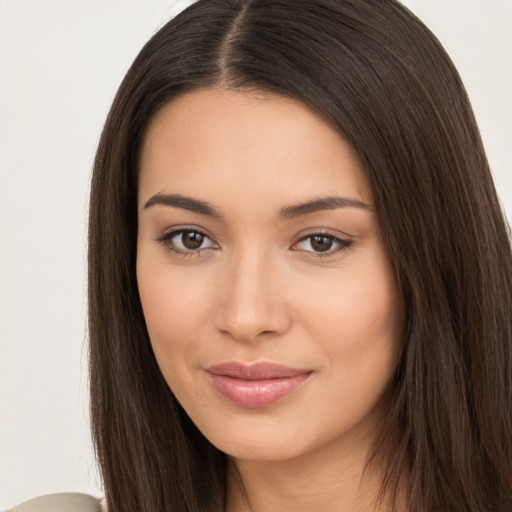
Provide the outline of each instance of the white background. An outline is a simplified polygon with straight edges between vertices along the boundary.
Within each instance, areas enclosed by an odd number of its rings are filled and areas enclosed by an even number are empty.
[[[105,116],[122,77],[145,41],[174,13],[191,2],[181,0],[0,0],[0,510],[36,495],[62,491],[80,491],[100,495],[88,430],[85,270],[86,215],[89,177],[94,154]],[[512,209],[512,0],[407,0],[403,1],[432,29],[448,50],[462,75],[475,109],[502,202],[510,219]]]

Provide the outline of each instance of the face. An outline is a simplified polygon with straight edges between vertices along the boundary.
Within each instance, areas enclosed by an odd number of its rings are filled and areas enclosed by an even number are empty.
[[[396,365],[402,322],[402,307],[393,273],[381,238],[370,187],[356,152],[334,129],[299,101],[274,95],[211,89],[186,93],[173,100],[159,112],[147,130],[141,154],[138,205],[139,221],[137,267],[138,284],[149,335],[160,369],[174,394],[199,429],[220,450],[239,459],[284,460],[312,452],[357,436],[370,438],[382,417],[385,392]]]

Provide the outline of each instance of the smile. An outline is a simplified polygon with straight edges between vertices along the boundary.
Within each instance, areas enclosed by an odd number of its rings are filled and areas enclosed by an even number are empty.
[[[247,408],[260,408],[273,404],[303,385],[313,373],[311,370],[297,369],[270,363],[258,363],[250,365],[234,362],[230,362],[214,366],[206,369],[207,375],[214,388],[224,399],[237,406]]]

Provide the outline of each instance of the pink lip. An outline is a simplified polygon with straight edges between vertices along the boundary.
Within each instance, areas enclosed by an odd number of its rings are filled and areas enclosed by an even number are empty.
[[[205,369],[213,386],[220,395],[235,405],[247,408],[259,408],[273,404],[302,385],[312,374],[312,370],[297,369],[271,363],[257,363],[249,365],[235,362],[228,362]]]

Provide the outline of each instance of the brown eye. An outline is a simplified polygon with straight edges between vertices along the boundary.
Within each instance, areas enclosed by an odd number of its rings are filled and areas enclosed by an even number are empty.
[[[311,237],[311,243],[310,241],[311,246],[315,251],[319,252],[323,252],[327,251],[331,249],[334,243],[333,238],[321,235],[316,235]]]
[[[203,243],[205,238],[203,234],[197,232],[191,231],[187,231],[182,233],[181,237],[181,241],[183,245],[186,249],[192,250],[199,249]]]
[[[171,252],[181,255],[199,255],[203,250],[215,249],[219,247],[212,239],[202,232],[194,229],[181,229],[165,234],[156,240]]]
[[[328,234],[319,233],[308,235],[300,239],[298,243],[294,244],[291,250],[299,250],[306,253],[310,253],[314,256],[328,256],[333,255],[347,249],[352,245],[353,241],[348,239],[344,239]]]

